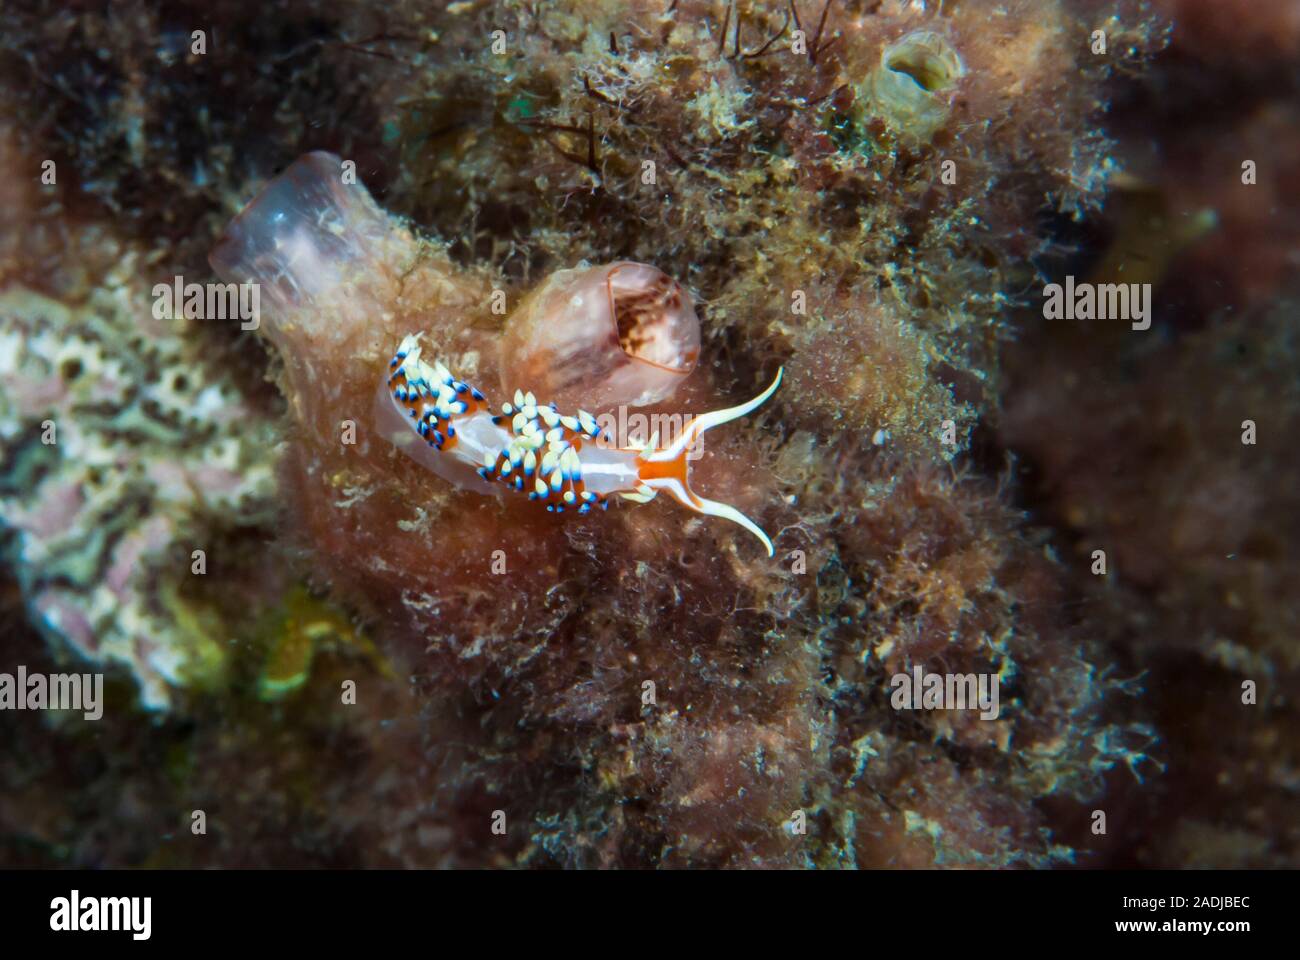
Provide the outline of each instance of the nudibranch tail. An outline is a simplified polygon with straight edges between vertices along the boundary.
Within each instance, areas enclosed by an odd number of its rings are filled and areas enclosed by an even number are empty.
[[[742,405],[692,418],[675,442],[659,449],[657,435],[644,449],[613,446],[592,415],[583,410],[574,415],[561,414],[555,404],[539,401],[533,393],[519,390],[495,414],[480,391],[457,379],[441,362],[427,363],[415,336],[405,337],[392,359],[380,390],[380,426],[389,439],[418,462],[459,486],[484,493],[512,489],[546,505],[548,511],[587,513],[595,507],[607,508],[612,496],[645,503],[663,490],[697,513],[730,519],[761,539],[770,557],[774,551],[770,538],[750,519],[730,505],[700,497],[690,488],[687,452],[706,431],[749,413],[772,396],[782,380],[781,371],[766,391]]]
[[[759,526],[733,506],[699,496],[690,487],[687,453],[706,431],[749,414],[772,396],[781,384],[784,372],[781,367],[772,383],[760,394],[743,404],[701,415],[692,419],[675,442],[662,449],[647,449],[639,474],[644,485],[650,491],[640,491],[629,499],[651,499],[658,490],[665,490],[686,507],[699,513],[731,520],[755,535],[765,546],[769,557],[774,555],[774,547],[769,537]]]

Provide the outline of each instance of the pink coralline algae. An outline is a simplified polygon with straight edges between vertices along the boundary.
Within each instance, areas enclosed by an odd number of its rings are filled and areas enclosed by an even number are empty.
[[[265,510],[273,478],[267,430],[247,423],[248,411],[231,385],[206,370],[184,335],[186,319],[154,320],[146,291],[123,282],[97,290],[86,304],[74,308],[20,287],[0,294],[0,446],[5,478],[0,487],[0,517],[16,538],[12,560],[34,619],[45,631],[94,663],[125,667],[138,683],[142,705],[154,710],[169,707],[176,687],[200,686],[222,670],[225,649],[183,597],[183,586],[191,579],[193,545],[209,543],[213,529],[249,523]],[[128,258],[121,268],[127,276],[134,265]]]

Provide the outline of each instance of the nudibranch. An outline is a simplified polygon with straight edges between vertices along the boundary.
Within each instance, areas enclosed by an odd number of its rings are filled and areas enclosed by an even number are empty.
[[[562,414],[555,403],[539,402],[533,393],[520,390],[494,414],[483,393],[455,377],[441,361],[426,362],[415,335],[407,335],[398,347],[380,386],[378,419],[387,438],[422,465],[459,486],[485,494],[510,489],[546,506],[547,511],[588,513],[595,506],[607,509],[612,496],[643,504],[665,491],[686,507],[701,514],[729,519],[757,536],[772,557],[773,542],[761,528],[733,506],[699,496],[690,486],[688,452],[706,431],[750,413],[771,397],[781,383],[782,370],[765,390],[744,404],[691,418],[676,439],[661,448],[657,433],[644,448],[615,446],[590,413]]]

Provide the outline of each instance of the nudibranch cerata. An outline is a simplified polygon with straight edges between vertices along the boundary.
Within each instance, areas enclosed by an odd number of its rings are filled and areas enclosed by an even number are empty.
[[[674,441],[660,447],[657,434],[643,448],[614,446],[590,413],[562,414],[555,403],[539,402],[533,393],[520,390],[494,414],[482,392],[455,377],[440,361],[426,362],[415,335],[407,335],[397,349],[381,387],[379,402],[381,426],[388,438],[423,465],[460,486],[486,493],[508,488],[545,505],[548,511],[588,513],[594,505],[606,509],[613,495],[635,502],[647,502],[663,491],[694,512],[732,520],[759,538],[771,557],[774,545],[762,529],[733,506],[699,496],[690,488],[688,454],[698,439],[708,430],[750,413],[767,400],[781,384],[782,370],[762,393],[745,403],[692,418]]]

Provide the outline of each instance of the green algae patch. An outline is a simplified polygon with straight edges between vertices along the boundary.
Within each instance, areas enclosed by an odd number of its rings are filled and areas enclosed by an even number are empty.
[[[277,613],[266,635],[266,658],[257,679],[257,697],[266,702],[282,700],[302,688],[310,678],[314,658],[322,651],[351,649],[358,652],[374,663],[383,675],[392,676],[391,671],[370,642],[352,624],[346,615],[323,599],[314,598],[305,588],[296,588]]]

